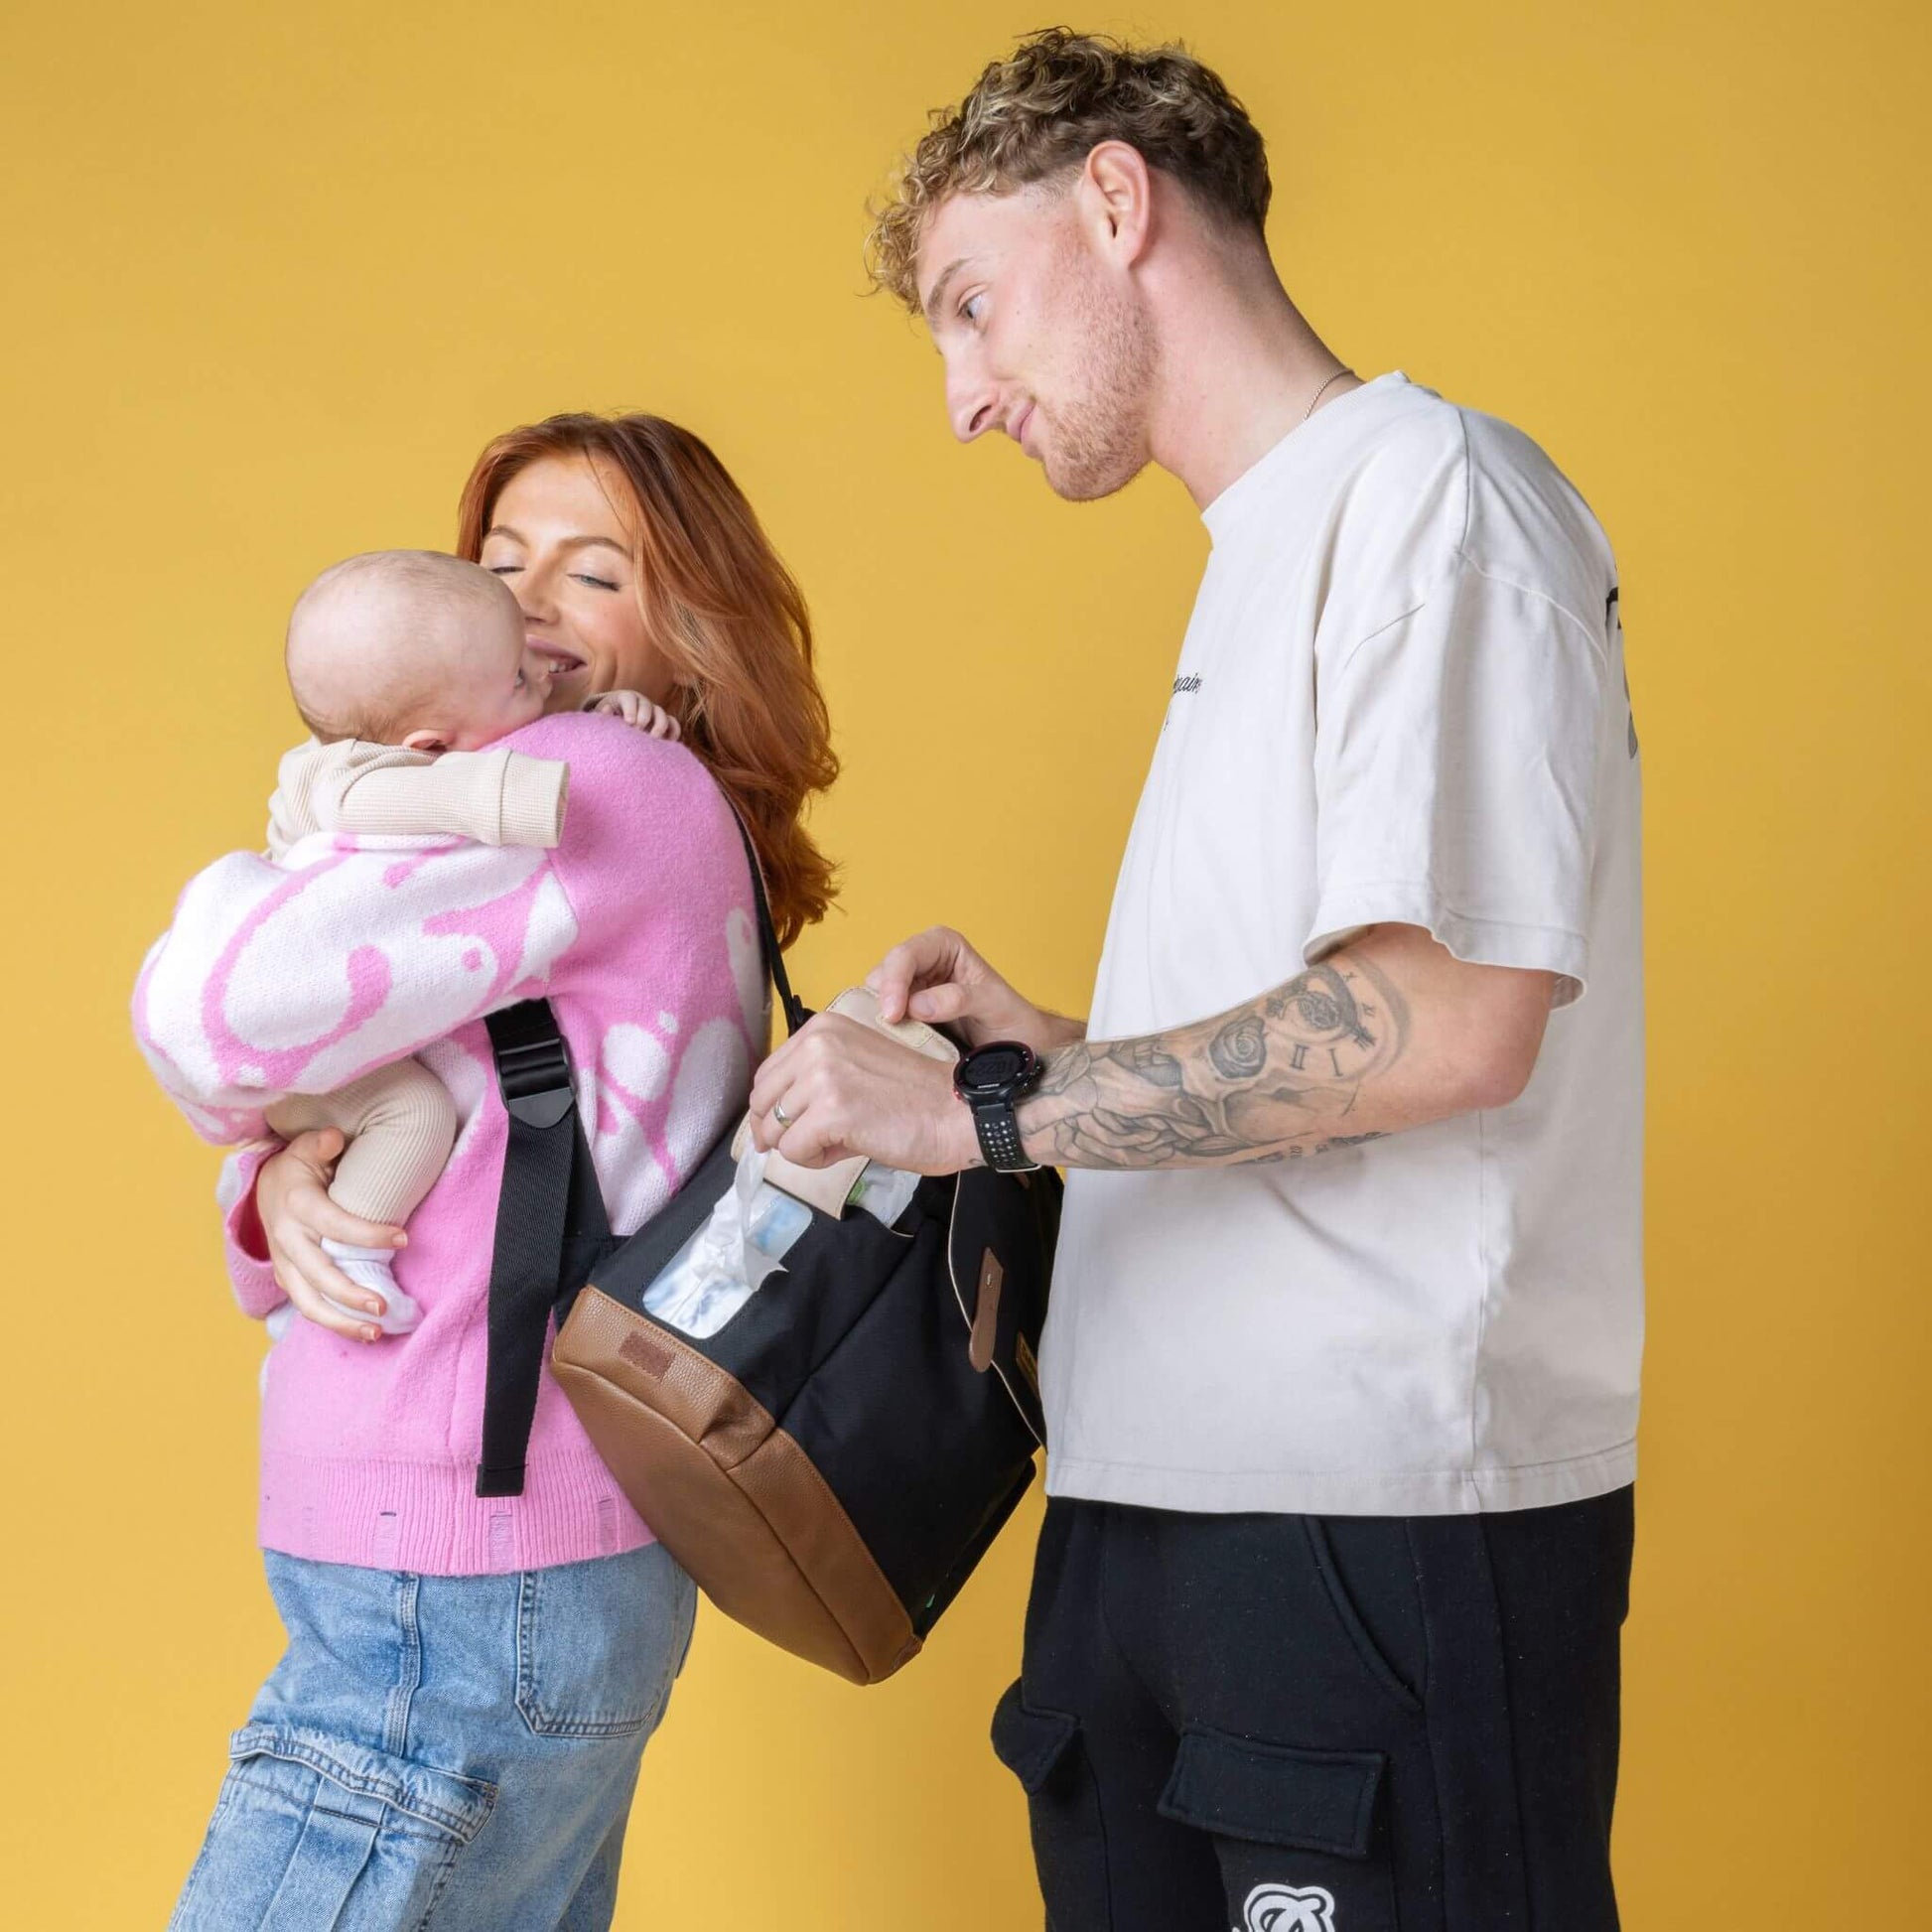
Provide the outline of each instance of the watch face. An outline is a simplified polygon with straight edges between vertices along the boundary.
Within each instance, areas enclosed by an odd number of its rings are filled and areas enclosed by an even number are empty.
[[[962,1064],[960,1071],[961,1089],[969,1094],[992,1096],[1007,1088],[1026,1072],[1034,1057],[1025,1046],[1005,1043],[993,1043],[979,1049]]]

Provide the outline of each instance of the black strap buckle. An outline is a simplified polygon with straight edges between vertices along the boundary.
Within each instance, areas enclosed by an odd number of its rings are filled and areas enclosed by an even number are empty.
[[[568,1057],[562,1038],[555,1035],[531,1042],[499,1046],[496,1055],[499,1083],[506,1111],[516,1120],[538,1129],[549,1129],[565,1119],[576,1105]]]

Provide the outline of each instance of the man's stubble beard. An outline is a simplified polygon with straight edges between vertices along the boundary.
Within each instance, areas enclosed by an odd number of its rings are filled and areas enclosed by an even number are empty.
[[[1123,488],[1152,460],[1146,426],[1158,358],[1153,323],[1141,308],[1108,293],[1071,303],[1077,385],[1060,404],[1035,404],[1052,433],[1041,463],[1048,485],[1065,500],[1081,501],[1100,499]]]

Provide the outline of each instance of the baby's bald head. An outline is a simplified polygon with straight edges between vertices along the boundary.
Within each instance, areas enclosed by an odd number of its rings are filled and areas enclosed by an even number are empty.
[[[353,738],[398,745],[414,730],[445,730],[472,691],[485,700],[516,670],[524,633],[521,614],[505,585],[477,565],[439,552],[391,549],[353,556],[325,570],[300,596],[289,622],[285,660],[292,693],[304,722],[322,743]]]

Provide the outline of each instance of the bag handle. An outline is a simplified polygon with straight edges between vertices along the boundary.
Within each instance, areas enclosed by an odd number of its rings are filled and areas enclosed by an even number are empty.
[[[731,808],[744,846],[751,874],[762,959],[766,973],[777,995],[788,1036],[799,1032],[813,1016],[793,992],[775,932],[758,852],[744,818],[733,804]]]

